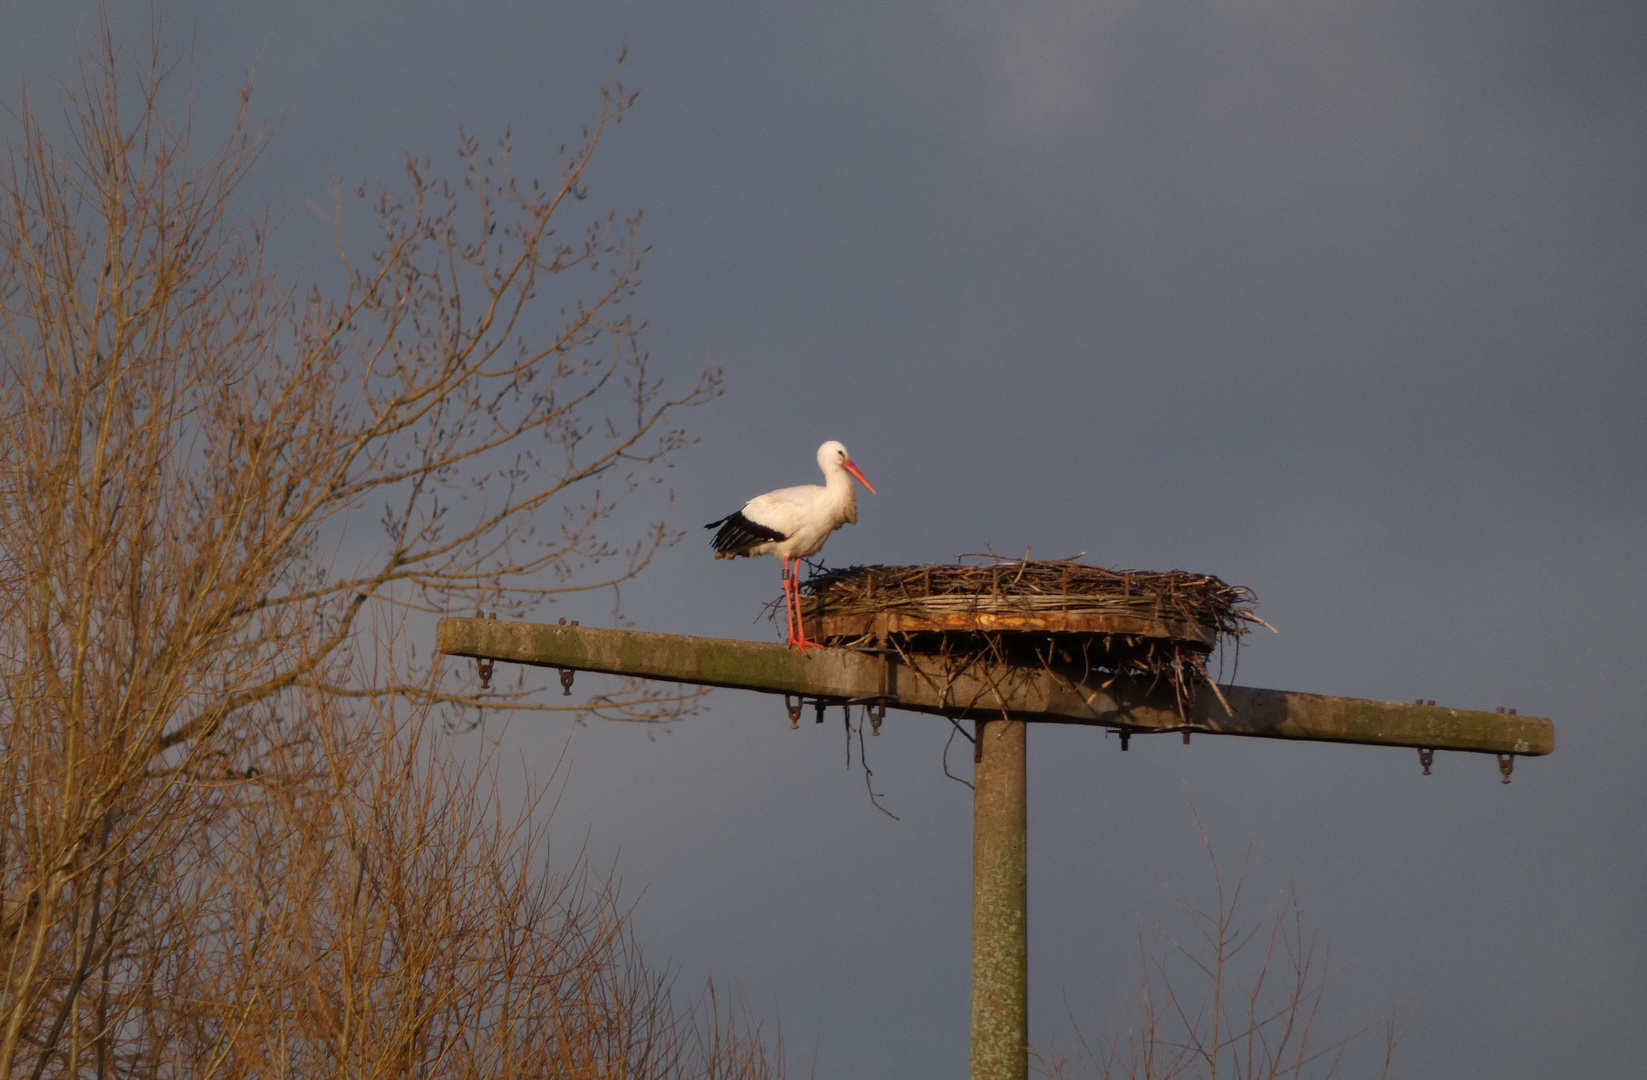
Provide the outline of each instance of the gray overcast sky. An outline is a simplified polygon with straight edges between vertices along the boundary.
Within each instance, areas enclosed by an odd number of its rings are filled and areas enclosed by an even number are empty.
[[[201,114],[221,116],[247,71],[279,135],[257,176],[302,237],[328,177],[393,180],[406,151],[448,162],[459,126],[486,139],[511,126],[525,159],[543,161],[589,117],[619,49],[640,105],[604,149],[588,205],[646,212],[645,345],[684,380],[712,356],[728,374],[725,398],[692,418],[702,440],[669,476],[689,538],[625,595],[625,613],[642,629],[769,638],[752,616],[778,590],[775,565],[713,563],[697,526],[771,486],[813,481],[816,444],[839,437],[880,490],[824,552],[830,563],[942,561],[983,546],[1120,565],[1203,570],[1254,588],[1281,635],[1248,643],[1241,683],[1552,715],[1559,749],[1500,784],[1491,758],[1443,754],[1427,779],[1410,751],[1219,740],[1137,740],[1125,758],[1099,731],[1031,731],[1032,1036],[1043,1044],[1069,1011],[1101,1030],[1128,984],[1139,931],[1168,913],[1159,880],[1200,896],[1208,879],[1191,807],[1264,897],[1296,878],[1309,920],[1332,940],[1347,1008],[1412,1007],[1399,1075],[1434,1078],[1634,1075],[1647,1049],[1647,844],[1643,542],[1647,519],[1647,7],[1605,2],[1055,2],[1028,4],[286,3],[258,5],[158,3],[174,46],[193,44]],[[742,982],[761,1012],[781,1018],[792,1062],[824,1077],[961,1076],[966,1064],[970,795],[941,774],[939,721],[893,714],[869,762],[897,823],[877,813],[844,765],[838,723],[792,733],[775,701],[723,693],[709,712],[654,740],[636,729],[525,721],[510,735],[546,771],[569,740],[572,765],[557,834],[620,866],[653,954]],[[96,6],[13,0],[0,18],[5,101],[50,99]],[[122,4],[114,21],[128,41],[145,40],[149,4]],[[610,604],[591,598],[541,613],[602,621]]]

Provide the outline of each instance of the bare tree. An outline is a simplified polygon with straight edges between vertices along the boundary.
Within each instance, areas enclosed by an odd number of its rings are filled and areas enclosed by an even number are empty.
[[[1091,1035],[1072,1017],[1072,1046],[1065,1048],[1055,1043],[1034,1059],[1048,1080],[1094,1077],[1100,1080],[1219,1080],[1326,1080],[1343,1075],[1346,1058],[1371,1036],[1382,1035],[1381,1053],[1373,1064],[1379,1080],[1388,1076],[1397,1036],[1393,1013],[1372,1024],[1357,1025],[1324,1010],[1334,976],[1327,946],[1305,926],[1296,890],[1289,884],[1278,906],[1265,917],[1250,920],[1241,910],[1244,873],[1229,882],[1203,831],[1212,876],[1212,904],[1203,906],[1175,896],[1189,934],[1183,937],[1162,929],[1165,950],[1152,949],[1140,941],[1138,982],[1134,996],[1109,1035]]]
[[[236,870],[232,898],[220,906],[222,955],[199,967],[217,981],[191,996],[221,1011],[185,1042],[189,1058],[226,1076],[308,1075],[474,1077],[513,1076],[622,1077],[781,1076],[781,1047],[772,1051],[747,1013],[728,1026],[709,1000],[696,1011],[673,1000],[670,977],[645,963],[611,877],[594,877],[581,857],[568,875],[534,863],[545,849],[545,818],[532,797],[514,810],[501,790],[496,752],[476,764],[455,754],[450,730],[431,723],[426,702],[391,717],[377,698],[362,721],[322,723],[323,740],[295,749],[284,774],[317,777],[297,791],[272,786],[226,834],[236,842],[221,858]]]
[[[381,697],[352,702],[309,688],[305,738],[277,744],[264,758],[269,771],[214,786],[220,797],[207,829],[179,830],[177,851],[151,853],[150,894],[129,907],[133,917],[105,930],[110,945],[85,975],[76,1003],[61,1007],[46,1036],[26,1039],[19,1058],[31,1076],[180,1075],[237,1080],[270,1075],[463,1078],[521,1075],[634,1080],[742,1077],[759,1080],[783,1076],[782,1044],[767,1039],[749,1009],[722,1011],[711,985],[697,1003],[678,1001],[669,972],[649,966],[631,933],[613,876],[595,876],[581,856],[560,872],[546,862],[548,820],[540,805],[554,775],[515,796],[503,790],[497,741],[477,758],[450,727],[433,722],[430,702]]]
[[[638,326],[622,309],[636,285],[642,250],[634,221],[564,219],[584,195],[588,163],[633,100],[615,82],[549,184],[516,178],[507,137],[490,153],[464,138],[454,181],[409,161],[401,190],[340,193],[336,204],[340,283],[335,289],[280,280],[273,268],[270,214],[238,216],[239,190],[267,140],[242,93],[229,135],[212,153],[196,149],[159,44],[136,62],[114,43],[107,23],[58,124],[45,123],[25,97],[17,109],[0,191],[0,1075],[224,1073],[266,1030],[241,1006],[331,1002],[352,1016],[353,976],[324,974],[383,935],[381,924],[358,924],[325,874],[351,858],[364,875],[385,830],[348,799],[365,780],[337,773],[336,734],[351,701],[385,723],[413,704],[497,702],[541,709],[527,687],[478,698],[460,673],[408,666],[405,637],[366,632],[387,611],[523,610],[561,593],[615,587],[674,537],[666,520],[625,546],[607,539],[624,500],[686,443],[679,412],[718,393],[718,372],[693,375],[679,393],[668,389],[636,342]],[[333,990],[260,983],[261,960],[237,949],[329,941],[310,966]],[[326,855],[314,865],[296,858],[254,922],[224,930],[225,908],[300,838]],[[665,720],[691,707],[692,698],[620,690],[593,705],[599,716]],[[521,878],[499,895],[543,925],[550,896]],[[290,921],[304,905],[290,889],[316,889],[335,923],[312,931]],[[350,255],[350,220],[371,213],[382,245],[367,259]],[[610,910],[594,924],[588,955],[611,958],[621,921]],[[443,882],[499,873],[481,860],[484,844],[441,871]],[[328,1034],[336,1068],[365,1052],[358,1030]],[[464,911],[418,913],[436,932],[465,939]],[[259,831],[258,822],[277,809],[284,833]]]

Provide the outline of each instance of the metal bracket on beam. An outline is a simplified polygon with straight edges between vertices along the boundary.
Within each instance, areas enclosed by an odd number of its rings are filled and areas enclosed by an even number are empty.
[[[476,658],[477,672],[479,677],[481,690],[488,690],[495,665],[495,658]],[[485,619],[488,615],[483,611],[477,611],[476,618]],[[496,620],[496,612],[490,615],[491,620]]]

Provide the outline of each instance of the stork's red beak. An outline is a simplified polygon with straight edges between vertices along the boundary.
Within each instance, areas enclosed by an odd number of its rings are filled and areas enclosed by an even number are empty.
[[[875,493],[875,489],[865,478],[859,469],[849,458],[842,462],[842,466],[866,488],[872,493]]]

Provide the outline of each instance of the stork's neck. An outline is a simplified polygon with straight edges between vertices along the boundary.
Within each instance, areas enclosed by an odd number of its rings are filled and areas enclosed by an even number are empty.
[[[852,478],[838,462],[830,461],[822,465],[826,481],[825,487],[830,504],[839,508],[838,518],[850,523],[856,524],[856,511],[855,490]]]

